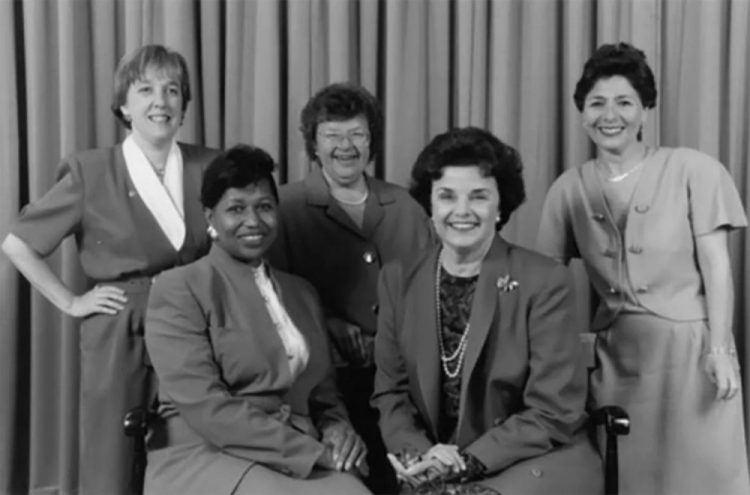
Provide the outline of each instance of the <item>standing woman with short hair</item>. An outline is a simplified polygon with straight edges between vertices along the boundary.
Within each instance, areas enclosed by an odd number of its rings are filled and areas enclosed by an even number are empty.
[[[418,254],[435,242],[428,217],[403,187],[369,176],[364,170],[383,150],[383,117],[378,101],[363,87],[347,83],[336,83],[321,89],[306,104],[301,113],[301,128],[309,158],[315,165],[304,180],[280,187],[279,234],[268,255],[271,265],[307,279],[319,292],[332,345],[337,354],[338,384],[354,426],[367,444],[370,474],[366,481],[372,492],[385,493],[395,490],[396,480],[387,460],[385,448],[377,428],[377,412],[369,403],[374,378],[373,345],[377,322],[377,281],[381,267],[389,261]]]
[[[162,270],[190,262],[203,255],[209,249],[206,223],[198,200],[202,171],[217,152],[205,148],[179,143],[175,139],[191,97],[187,65],[181,54],[159,45],[146,45],[123,57],[115,74],[112,112],[131,131],[123,143],[112,147],[74,153],[60,163],[57,182],[44,196],[26,206],[1,245],[4,252],[35,288],[66,315],[82,318],[80,338],[81,354],[79,480],[81,494],[113,494],[130,492],[131,444],[122,432],[122,418],[129,408],[147,404],[154,391],[143,340],[143,320],[151,279]],[[74,294],[44,260],[71,234],[75,237],[82,267],[94,286],[82,294]]]
[[[581,257],[601,302],[591,327],[596,333],[596,363],[590,382],[593,405],[618,404],[629,412],[633,424],[630,435],[620,440],[620,487],[623,494],[663,493],[680,494],[695,493],[750,494],[738,363],[732,331],[734,296],[727,240],[730,231],[747,226],[746,216],[731,177],[717,160],[688,148],[651,147],[641,140],[642,128],[656,101],[657,88],[643,52],[626,43],[601,46],[586,64],[573,96],[587,132],[597,148],[597,158],[566,172],[552,184],[543,209],[537,249],[566,262],[575,257]]]

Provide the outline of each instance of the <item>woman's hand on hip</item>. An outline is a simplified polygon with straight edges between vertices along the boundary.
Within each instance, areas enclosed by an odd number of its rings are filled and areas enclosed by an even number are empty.
[[[123,309],[128,300],[123,290],[113,286],[102,285],[96,287],[81,295],[74,297],[66,313],[75,317],[85,317],[94,314],[103,314],[114,315]]]
[[[705,362],[704,369],[710,380],[716,385],[716,400],[728,400],[734,397],[738,393],[740,386],[740,380],[738,370],[738,366],[735,355],[729,354],[720,354],[708,353],[705,358]]]

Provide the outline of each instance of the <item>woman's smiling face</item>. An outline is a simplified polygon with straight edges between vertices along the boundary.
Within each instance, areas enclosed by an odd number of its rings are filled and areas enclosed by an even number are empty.
[[[475,251],[479,252],[489,244],[496,233],[496,223],[498,218],[500,203],[500,197],[496,181],[493,176],[485,176],[478,165],[454,166],[449,165],[442,169],[442,176],[432,183],[431,204],[432,218],[435,229],[443,244],[455,251],[469,254]]]
[[[171,143],[182,124],[183,114],[183,96],[179,81],[170,78],[167,70],[151,67],[147,67],[140,79],[132,83],[128,90],[125,104],[121,106],[120,111],[130,120],[133,136],[139,144],[146,143],[153,145],[166,145]]]
[[[599,79],[586,96],[582,112],[583,125],[592,141],[596,144],[598,148],[619,155],[638,142],[638,134],[647,119],[647,113],[637,92],[626,78],[622,76],[616,75],[611,77]]]
[[[364,116],[358,116],[347,120],[322,122],[317,126],[316,139],[316,153],[319,161],[329,179],[335,181],[338,185],[345,186],[355,183],[360,180],[365,169],[370,160],[370,136],[368,122]]]
[[[277,204],[268,181],[264,179],[257,183],[248,185],[243,188],[229,188],[214,207],[206,210],[206,219],[218,234],[214,242],[225,250],[234,258],[257,266],[260,262],[262,257],[271,245],[276,237],[278,225]]]

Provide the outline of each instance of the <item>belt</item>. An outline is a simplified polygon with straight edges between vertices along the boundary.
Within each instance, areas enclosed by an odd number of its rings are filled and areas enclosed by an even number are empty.
[[[148,292],[150,289],[155,277],[141,276],[126,279],[109,281],[98,281],[95,286],[112,286],[120,288],[127,292],[133,293],[140,292]]]

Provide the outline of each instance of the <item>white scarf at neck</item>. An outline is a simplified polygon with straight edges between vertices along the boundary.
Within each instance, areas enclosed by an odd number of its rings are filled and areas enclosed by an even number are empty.
[[[163,184],[159,179],[142,149],[138,145],[130,134],[124,141],[122,147],[126,165],[129,174],[139,195],[169,240],[175,250],[179,250],[184,243],[186,232],[183,207],[183,165],[182,156],[176,141],[173,141],[166,161]]]

